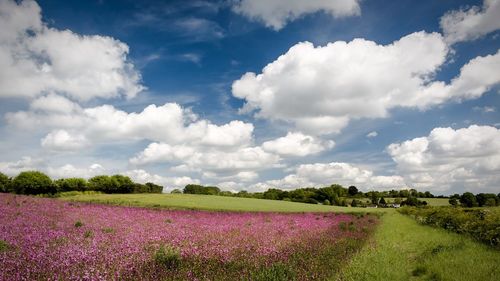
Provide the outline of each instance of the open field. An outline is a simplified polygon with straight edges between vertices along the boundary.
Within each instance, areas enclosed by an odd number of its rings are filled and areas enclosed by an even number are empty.
[[[247,198],[230,197],[207,195],[173,194],[94,194],[86,195],[65,196],[60,198],[64,200],[99,203],[127,206],[156,207],[175,209],[193,209],[223,211],[250,211],[273,212],[382,212],[388,209],[362,208],[358,208],[331,206],[316,204],[309,204],[285,201],[270,200]]]
[[[331,280],[371,280],[448,280],[452,281],[461,280],[498,280],[500,273],[500,252],[474,241],[468,237],[428,226],[421,225],[411,218],[395,212],[390,212],[383,216],[381,224],[378,228],[372,240],[359,255],[355,256],[343,273],[343,276]]]
[[[426,201],[430,206],[449,206],[449,199],[447,198],[417,198],[422,201]],[[371,202],[370,198],[355,198],[365,203],[369,203]],[[386,198],[384,198],[387,203],[392,203],[394,202],[396,198],[388,197]],[[353,200],[350,198],[342,198],[348,200]]]
[[[175,210],[140,208],[67,202],[54,199],[0,194],[0,265],[0,280],[324,280],[338,273],[348,259],[360,249],[373,230],[378,220],[376,216],[327,213],[212,212],[188,210]]]
[[[359,254],[355,255],[353,259],[340,275],[336,273],[330,280],[496,280],[500,273],[500,252],[474,241],[468,237],[452,233],[444,230],[418,224],[415,220],[398,213],[393,209],[350,208],[297,203],[282,201],[198,195],[169,194],[159,195],[149,194],[147,195],[81,195],[66,199],[117,204],[174,208],[197,208],[213,210],[268,211],[301,212],[322,211],[345,212],[385,212],[381,223],[372,239]],[[434,198],[426,200],[432,205],[439,206],[448,205],[448,199]]]

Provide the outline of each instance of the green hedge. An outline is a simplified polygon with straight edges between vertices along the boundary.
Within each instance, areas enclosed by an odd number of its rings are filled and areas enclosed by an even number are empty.
[[[477,208],[471,209],[465,208],[443,207],[430,207],[424,208],[404,207],[399,210],[400,213],[411,216],[416,219],[419,223],[443,228],[457,233],[469,235],[477,240],[488,244],[500,250],[500,208]]]

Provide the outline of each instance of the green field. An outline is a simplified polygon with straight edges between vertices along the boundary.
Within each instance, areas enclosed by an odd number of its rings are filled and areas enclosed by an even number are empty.
[[[417,198],[422,201],[426,201],[430,206],[449,206],[449,199],[447,198]],[[370,198],[355,198],[365,203],[369,203],[371,202]],[[394,202],[396,198],[388,197],[389,198],[384,198],[387,203],[392,203]],[[349,202],[353,199],[350,198],[342,198]]]
[[[492,249],[487,246],[474,241],[467,237],[428,226],[419,225],[415,220],[395,212],[391,212],[384,215],[372,241],[361,253],[356,256],[345,269],[343,275],[331,280],[444,280],[499,280],[500,272],[500,252]]]
[[[129,206],[152,207],[175,209],[195,209],[221,211],[252,211],[275,212],[379,212],[385,209],[363,208],[358,208],[331,206],[316,204],[309,204],[285,201],[270,200],[247,198],[229,197],[205,195],[175,194],[82,194],[73,196],[61,197],[64,200],[98,203]]]
[[[497,280],[500,275],[500,252],[474,241],[467,236],[455,234],[442,229],[421,225],[411,218],[403,215],[392,209],[358,208],[329,206],[269,200],[199,195],[171,194],[121,194],[117,195],[99,194],[70,196],[61,198],[67,200],[133,206],[173,208],[174,209],[193,209],[235,211],[309,212],[384,212],[381,223],[369,243],[350,261],[346,261],[346,265],[339,276],[334,276],[331,280],[453,280]],[[438,205],[448,199],[433,199],[431,204]]]

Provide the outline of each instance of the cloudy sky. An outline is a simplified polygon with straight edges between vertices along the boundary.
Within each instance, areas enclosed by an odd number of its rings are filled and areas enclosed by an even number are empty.
[[[108,0],[66,1],[0,0],[0,171],[12,175],[31,168],[44,171],[54,178],[119,173],[127,175],[140,182],[152,181],[164,185],[167,191],[191,183],[215,184],[226,190],[262,191],[270,187],[288,189],[337,183],[357,186],[364,191],[408,187],[444,194],[459,192],[500,192],[500,0],[468,1],[444,0],[330,0],[112,1]]]

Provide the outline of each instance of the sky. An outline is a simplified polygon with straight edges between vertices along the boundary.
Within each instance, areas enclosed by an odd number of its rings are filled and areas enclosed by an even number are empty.
[[[53,178],[90,177],[101,174],[124,174],[139,182],[154,182],[165,187],[165,192],[193,183],[219,186],[222,190],[259,192],[274,187],[286,189],[334,184],[355,185],[362,191],[413,188],[438,194],[500,192],[500,0],[468,1],[444,0],[330,0],[112,1],[0,0],[0,171],[11,176],[25,170],[41,170]]]

